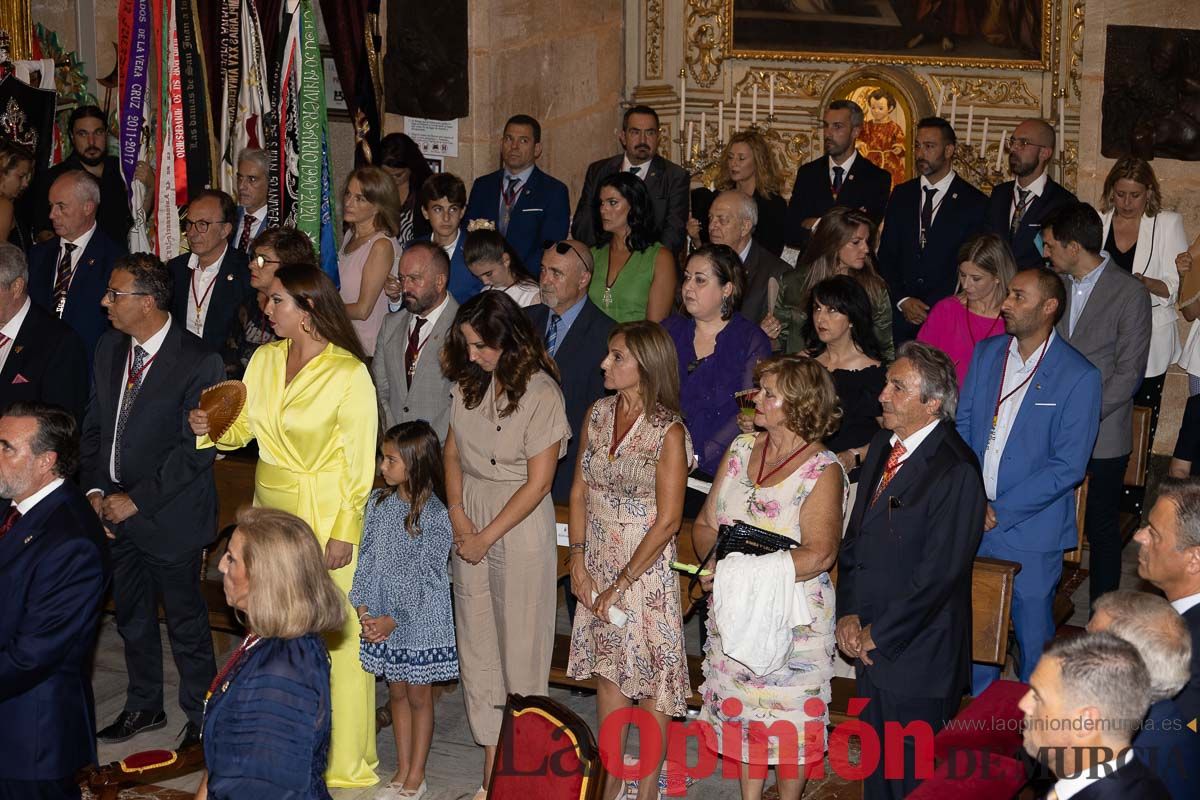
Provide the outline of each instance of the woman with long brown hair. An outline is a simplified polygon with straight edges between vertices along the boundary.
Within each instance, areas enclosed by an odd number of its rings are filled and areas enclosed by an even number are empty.
[[[339,255],[340,294],[366,351],[373,354],[376,338],[387,310],[387,300],[383,293],[385,282],[399,259],[400,247],[394,238],[399,228],[401,212],[393,179],[379,167],[366,166],[356,169],[348,176],[343,197],[343,214],[347,229]]]
[[[811,289],[822,281],[835,275],[850,275],[866,290],[871,301],[873,328],[886,362],[890,362],[894,352],[892,336],[892,309],[886,284],[880,275],[874,257],[876,226],[869,216],[859,210],[836,206],[822,217],[804,254],[797,266],[779,279],[778,297],[772,314],[763,320],[762,327],[771,338],[784,340],[784,352],[803,352],[815,343],[804,340],[803,333]]]
[[[257,440],[260,457],[256,470],[254,504],[295,513],[311,526],[325,555],[326,565],[344,596],[351,588],[363,525],[363,513],[374,479],[379,410],[364,351],[336,288],[323,272],[309,265],[279,266],[267,291],[266,315],[279,340],[257,348],[243,377],[248,396],[240,416],[215,444],[221,450],[233,450]],[[374,678],[360,668],[358,653],[359,625],[346,600],[346,623],[327,639],[331,657],[332,735],[326,780],[331,787],[360,787],[375,784]],[[206,412],[195,408],[188,417],[200,447],[213,447]]]
[[[481,800],[488,787],[507,694],[546,695],[554,636],[556,531],[554,507],[549,495],[556,467],[570,435],[557,369],[524,311],[504,292],[490,291],[476,295],[459,308],[441,354],[443,373],[453,382],[451,420],[444,444],[447,505],[455,538],[452,569],[460,669],[469,726],[476,742],[485,748]]]

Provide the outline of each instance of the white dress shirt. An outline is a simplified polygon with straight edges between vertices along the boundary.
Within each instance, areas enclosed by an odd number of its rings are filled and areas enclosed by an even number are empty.
[[[904,439],[893,433],[889,440],[890,445],[894,447],[897,442],[902,442],[905,448],[905,452],[900,458],[898,462],[900,464],[904,463],[912,454],[925,440],[933,431],[936,426],[941,420],[936,419],[914,432]]]
[[[41,501],[65,482],[63,478],[56,478],[33,494],[21,501],[11,503],[16,506],[18,512],[23,516],[27,514]]]
[[[0,328],[0,334],[7,338],[0,347],[0,370],[2,370],[13,347],[14,342],[27,315],[31,305],[30,297],[26,297],[24,303],[11,319]]]
[[[197,336],[203,336],[204,326],[221,266],[229,248],[227,244],[221,254],[211,265],[201,268],[199,264],[199,257],[193,253],[188,261],[189,274],[189,285],[187,289],[188,304],[185,323],[188,330]]]
[[[1003,384],[999,396],[1004,399],[998,410],[995,427],[990,436],[983,463],[983,478],[987,496],[990,501],[995,501],[997,497],[998,475],[1004,450],[1015,423],[1024,398],[1033,382],[1032,373],[1040,362],[1043,354],[1051,345],[1055,335],[1053,330],[1044,344],[1033,351],[1027,360],[1021,359],[1017,337],[1011,337],[1006,359]],[[985,402],[991,398],[984,398]]]
[[[131,355],[134,345],[140,345],[146,352],[146,358],[141,375],[143,385],[153,365],[153,359],[161,347],[171,327],[171,317],[168,313],[166,324],[144,342],[140,342],[131,337],[129,352]],[[129,379],[129,368],[132,360],[127,356],[124,364],[120,386],[120,391],[116,405],[116,415],[114,419],[114,433],[119,419],[121,406]],[[110,479],[116,482],[115,466],[115,435],[114,446],[110,452],[109,467],[109,473]]]
[[[936,183],[932,183],[924,176],[920,177],[921,200],[918,212],[918,224],[927,198],[926,189],[932,188],[937,191],[933,196],[932,220],[935,220],[942,204],[948,194],[950,185],[957,175],[952,168],[945,176]]]
[[[1181,615],[1185,613],[1195,606],[1200,605],[1200,592],[1194,594],[1179,598],[1171,602],[1172,607]]]
[[[1010,207],[1009,222],[1011,223],[1020,199],[1019,190],[1022,189],[1031,193],[1026,203],[1026,210],[1044,192],[1048,181],[1048,174],[1044,172],[1028,186],[1024,187],[1020,186],[1019,182],[1014,182],[1013,197]]]
[[[644,181],[648,172],[650,167],[651,159],[636,165],[632,164],[627,154],[623,158],[621,172],[630,172],[633,167],[637,167],[638,171],[634,175]]]
[[[421,317],[425,322],[420,332],[417,355],[414,361],[414,368],[419,361],[425,345],[431,333],[448,304],[449,294],[447,294],[439,304]],[[414,314],[410,318],[406,333],[406,339],[411,336],[419,315]]]
[[[834,181],[834,174],[833,170],[835,166],[844,170],[842,175],[843,185],[849,180],[849,173],[857,157],[857,148],[851,147],[849,156],[843,163],[839,164],[835,163],[832,156],[827,156],[828,174],[831,188]]]
[[[1058,800],[1068,800],[1083,791],[1094,783],[1106,777],[1121,768],[1132,759],[1134,751],[1130,748],[1108,761],[1085,768],[1081,774],[1075,777],[1059,779],[1054,785],[1053,790]]]
[[[97,228],[97,224],[93,223],[92,227],[74,240],[60,239],[60,248],[55,263],[54,282],[57,282],[57,266],[61,261],[67,243],[75,245],[75,249],[71,252],[71,277],[68,283],[68,291],[83,253],[87,247]]]

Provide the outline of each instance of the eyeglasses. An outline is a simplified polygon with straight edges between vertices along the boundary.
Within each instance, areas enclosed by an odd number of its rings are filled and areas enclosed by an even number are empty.
[[[543,243],[543,249],[548,250],[553,249],[558,255],[564,255],[568,252],[573,253],[587,272],[592,272],[592,267],[588,266],[577,250],[568,242],[564,240],[556,242],[547,241]]]
[[[1030,146],[1042,148],[1049,148],[1050,145],[1043,144],[1024,138],[1011,138],[1009,141],[1009,145],[1010,149],[1023,149]]]
[[[111,303],[116,301],[117,297],[122,296],[149,296],[150,293],[138,291],[121,291],[108,288],[104,294],[104,297]]]
[[[220,224],[224,224],[224,221],[220,221],[210,222],[206,220],[195,220],[185,219],[182,224],[185,231],[193,228],[198,232],[202,234],[207,232],[210,226]]]
[[[283,261],[267,259],[263,255],[258,255],[253,258],[254,264],[259,268],[263,268],[265,265],[270,264],[279,265]]]

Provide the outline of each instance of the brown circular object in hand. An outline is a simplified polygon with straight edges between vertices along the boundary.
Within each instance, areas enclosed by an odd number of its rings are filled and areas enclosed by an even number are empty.
[[[238,418],[246,402],[247,392],[245,383],[235,380],[228,380],[207,388],[201,392],[199,407],[208,414],[209,428],[209,438],[215,442],[221,439]]]

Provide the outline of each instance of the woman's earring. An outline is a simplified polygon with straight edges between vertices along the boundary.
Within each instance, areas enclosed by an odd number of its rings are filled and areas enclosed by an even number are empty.
[[[312,336],[313,332],[307,324],[307,320],[301,320],[300,326],[303,332],[308,335]]]
[[[723,296],[721,303],[721,317],[726,318],[730,317],[731,307],[730,296]]]

